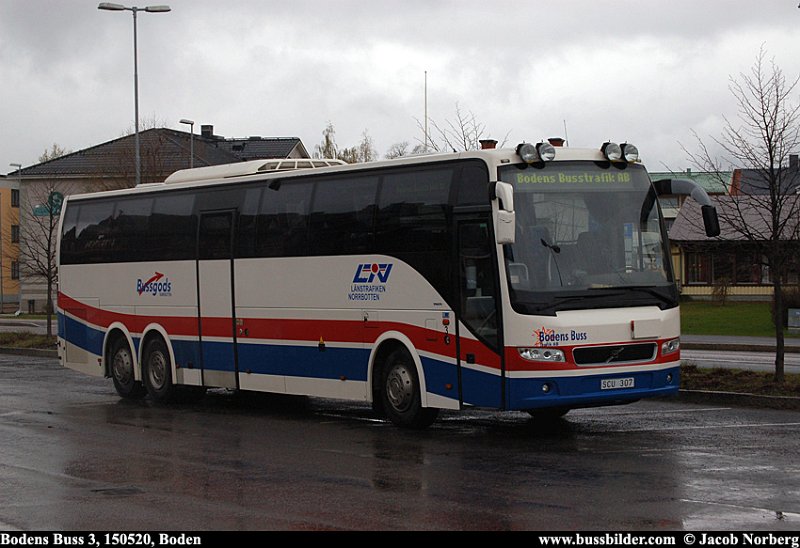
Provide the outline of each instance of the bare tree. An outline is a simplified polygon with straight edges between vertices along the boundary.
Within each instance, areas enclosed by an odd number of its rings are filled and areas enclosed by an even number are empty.
[[[337,158],[348,163],[363,163],[377,160],[378,154],[374,147],[372,139],[366,128],[362,134],[362,140],[356,145],[352,147],[339,150]]]
[[[71,153],[71,151],[63,148],[56,143],[54,143],[50,149],[45,149],[42,155],[40,155],[38,159],[39,163],[43,163],[50,160],[55,159],[60,157]]]
[[[429,117],[429,122],[435,136],[430,132],[426,136],[423,122],[417,119],[417,125],[423,133],[423,137],[420,141],[424,150],[431,150],[435,152],[453,152],[480,149],[480,140],[487,138],[486,124],[480,121],[474,112],[462,109],[460,105],[455,103],[455,116],[451,119],[446,119],[441,123]],[[508,132],[501,142],[501,146],[506,142],[508,137]]]
[[[797,153],[800,143],[800,107],[793,100],[799,79],[788,81],[773,59],[767,60],[763,45],[749,73],[741,73],[738,78],[730,77],[729,90],[737,101],[738,111],[736,121],[726,118],[721,136],[712,140],[721,151],[719,157],[714,156],[705,142],[694,132],[698,152],[691,152],[684,148],[693,163],[703,171],[722,172],[722,165],[742,166],[741,175],[747,179],[747,185],[736,187],[727,207],[720,209],[720,220],[730,228],[720,237],[731,241],[746,242],[763,257],[769,269],[773,294],[776,350],[774,379],[778,382],[784,381],[783,286],[789,267],[797,257],[800,239],[800,198],[797,194],[800,172],[796,166],[790,166],[790,153]]]
[[[47,336],[53,336],[52,317],[54,311],[53,296],[57,281],[56,252],[57,230],[63,196],[67,192],[63,184],[52,180],[38,184],[29,184],[26,188],[27,194],[25,202],[29,207],[20,208],[21,231],[19,245],[19,258],[21,271],[31,279],[39,280],[46,285]]]
[[[313,155],[316,158],[323,158],[334,159],[338,157],[338,148],[335,139],[335,130],[332,122],[328,121],[326,128],[322,132],[323,136],[323,140],[315,146],[315,151]]]

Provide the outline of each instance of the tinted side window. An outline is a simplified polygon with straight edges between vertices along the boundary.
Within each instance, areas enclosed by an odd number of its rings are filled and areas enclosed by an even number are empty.
[[[262,187],[254,187],[246,190],[242,204],[239,211],[236,235],[236,257],[256,257],[257,239],[256,225],[260,206],[262,191]]]
[[[197,219],[193,212],[195,195],[186,193],[176,194],[168,194],[157,194],[154,199],[153,213],[150,220],[147,232],[147,248],[150,254],[151,260],[186,260],[195,258],[195,245],[197,225]]]
[[[114,216],[115,220],[114,225],[115,252],[118,261],[134,261],[147,260],[149,254],[146,246],[150,216],[153,205],[153,198],[146,198],[131,197],[118,200]]]
[[[212,213],[202,214],[200,218],[199,245],[198,247],[199,259],[227,259],[231,258],[233,212],[222,212],[218,213]]]
[[[456,184],[456,205],[490,205],[488,186],[488,171],[485,165],[482,163],[473,162],[464,166],[459,175]]]
[[[80,207],[77,203],[67,205],[64,215],[62,226],[62,231],[60,247],[60,260],[62,264],[75,264],[77,261],[76,253],[77,237],[77,224]]]
[[[422,274],[448,301],[453,302],[450,262],[446,259],[451,250],[451,240],[448,229],[450,215],[449,198],[453,168],[421,172],[410,172],[388,175],[383,178],[380,191],[376,239],[377,252],[392,255],[406,262]]]
[[[114,202],[110,201],[86,202],[81,205],[79,214],[75,229],[76,251],[75,257],[78,263],[114,262],[113,251],[114,244],[112,233]]]
[[[281,183],[275,183],[264,189],[256,225],[256,236],[255,255],[262,257],[306,256],[308,247],[307,229],[309,208],[311,200],[313,185],[311,181],[289,181]]]
[[[319,180],[316,185],[310,220],[310,255],[339,255],[368,253],[372,247],[375,201],[378,185],[378,176],[352,176],[344,179]]]
[[[379,198],[378,225],[378,233],[379,247],[389,252],[404,251],[417,251],[423,249],[448,250],[450,245],[447,229],[448,202],[453,169],[449,168],[430,171],[410,172],[386,175],[383,179]]]

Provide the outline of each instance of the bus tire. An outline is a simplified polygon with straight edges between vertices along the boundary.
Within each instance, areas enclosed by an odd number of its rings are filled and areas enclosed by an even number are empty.
[[[112,343],[109,354],[110,374],[113,380],[114,387],[119,396],[128,399],[142,399],[147,393],[147,392],[141,381],[135,380],[134,361],[133,354],[127,341],[124,337],[118,336]]]
[[[178,388],[173,384],[171,360],[166,345],[160,337],[155,337],[148,342],[143,353],[143,368],[142,375],[148,395],[155,401],[159,403],[167,403],[175,400]]]
[[[383,412],[395,425],[405,428],[422,429],[431,425],[438,416],[439,409],[422,407],[421,402],[420,385],[415,365],[411,357],[405,349],[398,348],[389,354],[382,369],[380,392]]]

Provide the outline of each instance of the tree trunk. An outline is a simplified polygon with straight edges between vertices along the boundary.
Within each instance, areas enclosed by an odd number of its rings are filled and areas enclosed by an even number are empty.
[[[780,275],[776,275],[773,281],[774,305],[773,319],[775,327],[776,344],[775,365],[774,379],[776,383],[783,383],[785,379],[784,372],[784,363],[785,345],[783,327],[783,307],[784,309],[782,290],[782,284],[780,279]]]

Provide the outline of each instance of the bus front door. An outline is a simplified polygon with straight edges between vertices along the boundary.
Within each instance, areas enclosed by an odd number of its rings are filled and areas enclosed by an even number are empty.
[[[458,247],[458,285],[460,289],[459,316],[459,360],[462,404],[503,408],[503,374],[502,361],[499,351],[501,339],[499,305],[499,287],[493,250],[494,246],[489,217],[478,217],[459,221],[457,225]],[[464,334],[463,326],[468,330]]]
[[[233,234],[235,223],[235,211],[214,211],[201,213],[198,231],[197,277],[198,303],[198,317],[202,360],[203,384],[208,387],[238,388],[238,373],[234,308],[234,287]]]

